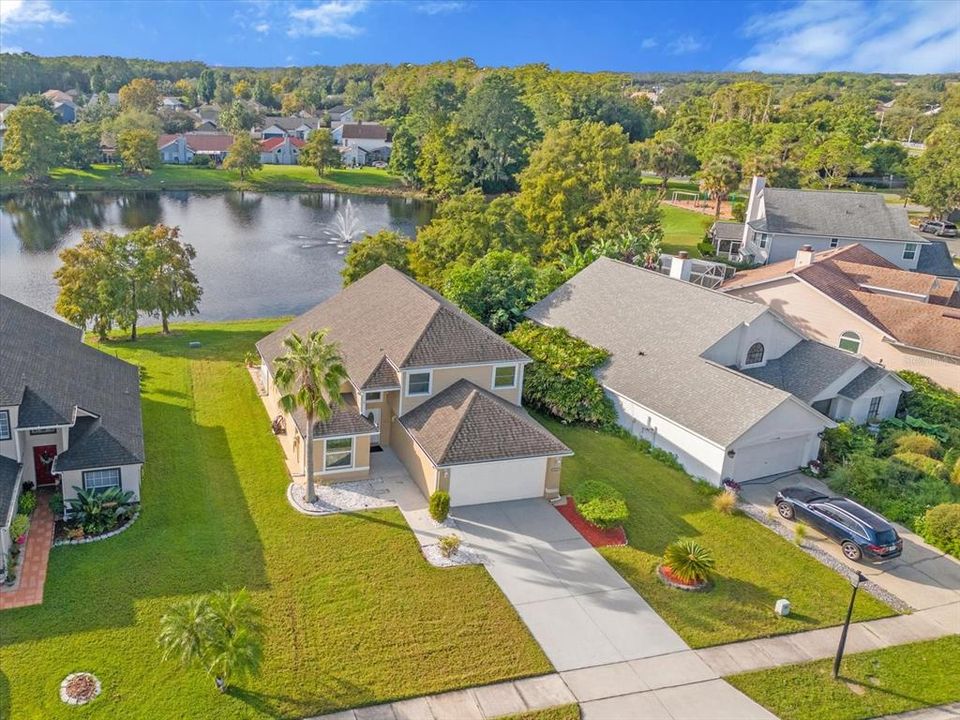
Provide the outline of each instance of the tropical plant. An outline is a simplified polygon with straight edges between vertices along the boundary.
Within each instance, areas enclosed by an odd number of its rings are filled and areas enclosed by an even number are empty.
[[[341,401],[340,386],[347,381],[348,376],[337,344],[326,340],[328,329],[312,331],[306,338],[292,332],[283,342],[287,352],[275,360],[275,381],[281,392],[280,405],[289,414],[300,408],[305,412],[307,422],[305,444],[306,458],[307,502],[315,502],[316,498],[314,487],[314,457],[313,448],[315,422],[329,420]]]
[[[9,532],[10,536],[14,541],[18,541],[28,531],[30,522],[29,518],[26,514],[18,513],[14,517],[9,526]]]
[[[36,508],[38,502],[35,492],[22,492],[18,501],[18,513],[29,516]]]
[[[725,514],[733,514],[737,506],[737,494],[728,489],[715,496],[712,502],[713,508],[719,512]]]
[[[711,552],[692,538],[680,538],[666,548],[663,558],[663,565],[669,569],[670,573],[683,583],[692,584],[702,584],[708,581],[712,575],[715,568],[715,560]]]
[[[437,490],[429,497],[429,513],[432,519],[438,523],[443,523],[448,517],[450,505],[450,497],[448,492]]]
[[[444,557],[449,558],[457,552],[461,544],[461,541],[460,537],[454,534],[450,534],[441,537],[438,542],[438,546],[441,553]]]
[[[125,506],[131,502],[135,493],[131,491],[124,491],[120,488],[114,487],[103,489],[85,489],[78,486],[73,486],[77,497],[67,500],[70,516],[82,527],[87,535],[97,535],[112,529],[118,522],[125,512]]]
[[[224,591],[179,602],[170,607],[161,619],[161,627],[158,642],[163,650],[163,660],[177,660],[183,667],[198,666],[213,677],[218,690],[224,692],[233,680],[254,674],[258,671],[263,656],[261,634],[260,613],[245,588],[233,593]]]
[[[574,494],[577,512],[588,522],[600,528],[606,529],[621,526],[629,516],[629,511],[621,493],[613,487],[600,481],[589,480],[579,485]]]
[[[707,193],[716,201],[715,208],[715,218],[719,218],[721,203],[727,196],[738,188],[742,179],[742,172],[739,162],[734,158],[727,156],[717,156],[710,160],[700,171],[698,175],[701,190]]]
[[[49,506],[55,517],[62,518],[65,508],[65,504],[62,493],[54,493],[49,500]]]

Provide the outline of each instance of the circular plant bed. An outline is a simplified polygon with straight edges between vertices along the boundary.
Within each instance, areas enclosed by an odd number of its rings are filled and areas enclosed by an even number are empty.
[[[69,674],[62,682],[60,688],[60,697],[63,702],[72,705],[82,705],[91,701],[101,693],[101,683],[93,674],[85,672]]]
[[[657,575],[661,582],[670,587],[691,592],[700,592],[705,591],[711,588],[712,584],[708,581],[692,584],[684,581],[674,575],[670,569],[663,565],[658,565],[657,570]]]

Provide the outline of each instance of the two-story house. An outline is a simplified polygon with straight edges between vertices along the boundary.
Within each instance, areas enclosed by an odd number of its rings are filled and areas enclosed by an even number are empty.
[[[0,543],[8,543],[7,529],[21,482],[32,482],[39,488],[60,488],[66,501],[76,497],[76,488],[93,489],[115,487],[134,492],[134,499],[139,501],[141,472],[144,457],[138,368],[83,343],[81,330],[0,294],[0,488],[4,495],[0,505],[9,515],[0,519]]]
[[[612,353],[608,361],[597,370],[597,377],[615,406],[621,426],[675,455],[690,473],[717,484],[727,478],[742,481],[795,470],[818,457],[821,431],[844,419],[859,421],[892,416],[908,383],[861,356],[813,341],[767,307],[682,280],[684,272],[673,265],[691,262],[680,256],[673,259],[670,276],[606,258],[597,260],[528,311],[528,317],[546,326],[566,328],[571,334]]]
[[[333,126],[331,133],[333,140],[340,148],[344,165],[351,166],[360,166],[367,165],[377,162],[387,162],[390,156],[392,145],[387,127],[375,122],[346,122]]]
[[[266,116],[261,126],[260,135],[261,139],[265,140],[288,137],[296,138],[302,141],[307,140],[311,132],[323,126],[323,119],[314,117],[303,117],[296,115],[292,116]]]
[[[299,154],[306,142],[297,137],[285,136],[278,136],[260,141],[260,160],[262,164],[271,164],[294,165],[299,164]]]
[[[326,327],[329,339],[337,344],[350,378],[341,389],[341,403],[331,418],[307,429],[304,412],[285,417],[287,432],[293,434],[287,457],[302,476],[306,471],[305,440],[308,431],[313,433],[315,479],[325,483],[368,477],[377,448],[391,448],[426,496],[439,489],[450,493],[452,506],[533,497],[552,497],[558,495],[561,458],[572,452],[524,411],[520,403],[524,368],[530,358],[433,291],[385,264],[332,297],[256,343],[262,361],[260,377],[271,407],[277,406],[280,393],[274,379],[275,360],[285,353],[283,341],[294,331],[302,336]]]

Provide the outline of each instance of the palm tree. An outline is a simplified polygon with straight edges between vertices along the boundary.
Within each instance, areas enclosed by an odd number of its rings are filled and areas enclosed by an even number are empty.
[[[281,392],[280,405],[289,414],[300,408],[307,414],[306,449],[307,502],[315,502],[313,467],[313,438],[315,422],[329,420],[340,403],[340,387],[349,378],[336,344],[325,340],[327,328],[310,333],[305,339],[293,332],[283,341],[288,352],[275,360],[275,380]]]
[[[726,156],[717,156],[712,159],[703,167],[699,173],[700,188],[716,200],[715,219],[719,218],[721,203],[729,194],[738,188],[742,179],[742,171],[739,162],[734,158]]]

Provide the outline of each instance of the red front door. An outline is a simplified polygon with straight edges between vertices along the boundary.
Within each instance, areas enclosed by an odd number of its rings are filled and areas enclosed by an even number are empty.
[[[56,456],[57,449],[56,445],[46,445],[42,446],[34,446],[33,452],[37,486],[51,485],[55,483],[55,478],[51,471],[53,461]]]

